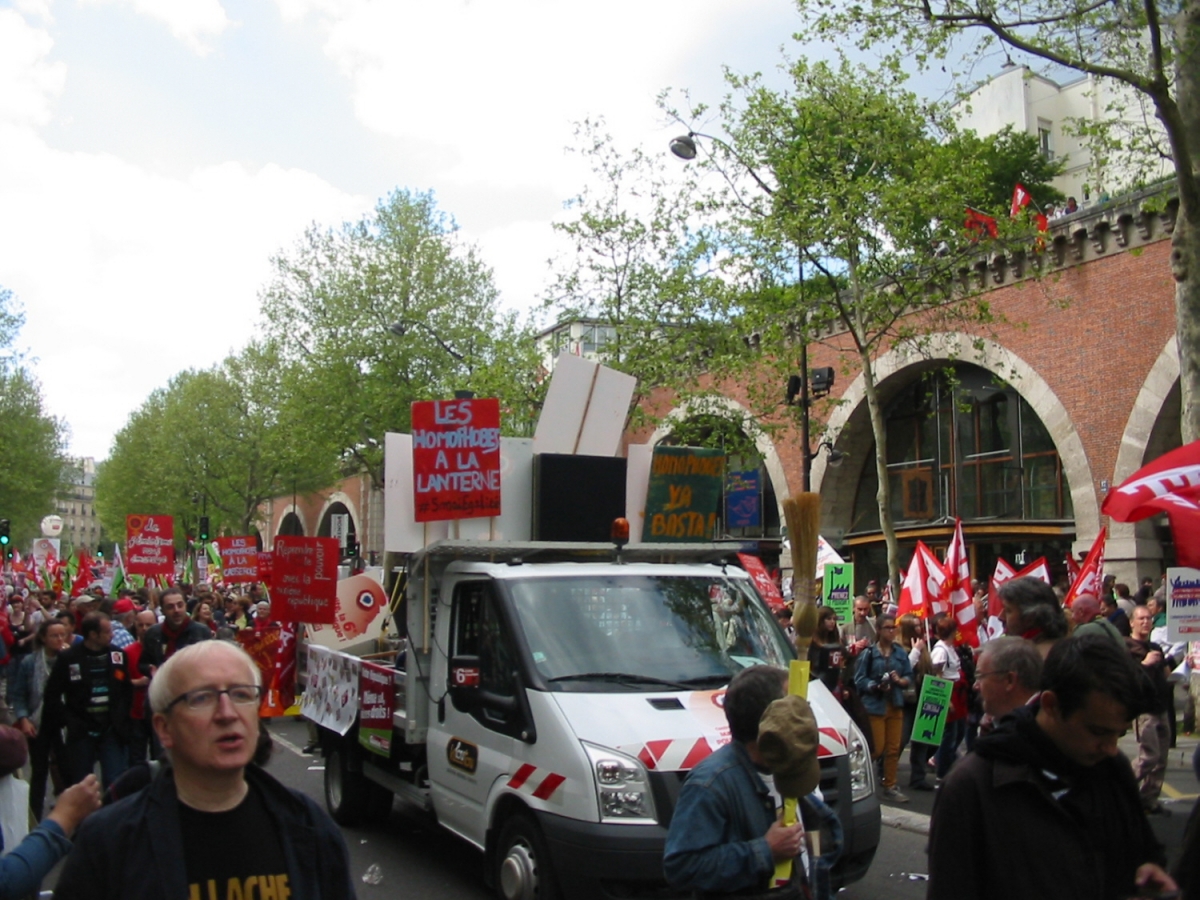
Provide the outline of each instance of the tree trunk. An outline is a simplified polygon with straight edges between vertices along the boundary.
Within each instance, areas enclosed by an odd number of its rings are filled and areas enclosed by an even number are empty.
[[[1185,444],[1200,438],[1200,201],[1195,192],[1196,179],[1200,177],[1200,0],[1185,0],[1175,25],[1177,41],[1176,96],[1183,127],[1182,143],[1178,141],[1174,149],[1180,197],[1180,205],[1172,238],[1171,269],[1176,282],[1177,332],[1180,362],[1182,440]],[[1191,178],[1184,175],[1189,166]]]
[[[890,484],[887,468],[887,447],[886,424],[874,377],[873,362],[868,349],[863,348],[859,350],[862,367],[865,392],[875,444],[875,460],[878,482],[877,498],[881,531],[884,535],[887,549],[888,578],[891,588],[893,602],[898,602],[900,593],[899,560],[898,542],[892,517]]]

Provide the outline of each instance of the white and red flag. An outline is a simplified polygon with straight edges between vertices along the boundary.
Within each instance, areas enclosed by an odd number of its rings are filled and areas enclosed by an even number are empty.
[[[910,613],[926,619],[945,609],[940,600],[946,579],[946,573],[941,563],[923,542],[918,541],[917,546],[909,566],[902,586],[898,604],[897,617]]]
[[[1019,214],[1020,210],[1031,203],[1032,198],[1027,189],[1022,184],[1017,183],[1014,187],[1010,210],[1010,217],[1014,218]]]
[[[947,551],[945,565],[946,581],[943,587],[943,597],[951,609],[961,635],[971,647],[979,647],[979,641],[976,616],[971,586],[969,558],[962,529],[961,520],[956,518],[955,530]]]
[[[1140,469],[1106,496],[1101,511],[1120,522],[1133,522],[1166,511],[1174,539],[1176,558],[1180,566],[1200,568],[1200,441],[1195,441],[1167,453]]]
[[[1102,527],[1093,544],[1076,578],[1064,599],[1064,606],[1070,608],[1077,597],[1084,594],[1088,594],[1099,597],[1100,589],[1102,585],[1104,551],[1107,534],[1107,527]]]
[[[995,569],[989,582],[988,607],[988,617],[999,617],[1002,610],[1002,603],[999,596],[999,588],[1007,581],[1015,577],[1016,571],[1008,562],[1001,558],[997,560]]]

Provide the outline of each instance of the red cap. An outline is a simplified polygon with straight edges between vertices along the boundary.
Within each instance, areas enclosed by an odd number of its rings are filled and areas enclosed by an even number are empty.
[[[119,600],[114,604],[113,609],[114,613],[118,614],[122,614],[135,611],[136,607],[132,600],[126,597]]]

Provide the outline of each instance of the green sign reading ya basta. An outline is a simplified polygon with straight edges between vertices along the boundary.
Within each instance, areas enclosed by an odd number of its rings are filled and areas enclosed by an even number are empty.
[[[689,447],[659,446],[654,449],[647,495],[643,542],[705,542],[711,540],[715,531],[717,514],[722,489],[725,457],[721,450]]]

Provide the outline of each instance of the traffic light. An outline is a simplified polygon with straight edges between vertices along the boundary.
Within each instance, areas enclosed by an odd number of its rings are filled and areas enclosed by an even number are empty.
[[[6,558],[11,557],[12,553],[10,530],[10,521],[6,517],[0,520],[0,556]]]
[[[208,516],[201,516],[199,519],[199,532],[198,537],[200,541],[205,542],[210,541],[210,524]]]
[[[355,559],[358,555],[358,543],[356,539],[348,536],[346,539],[346,543],[344,551],[344,558]]]

